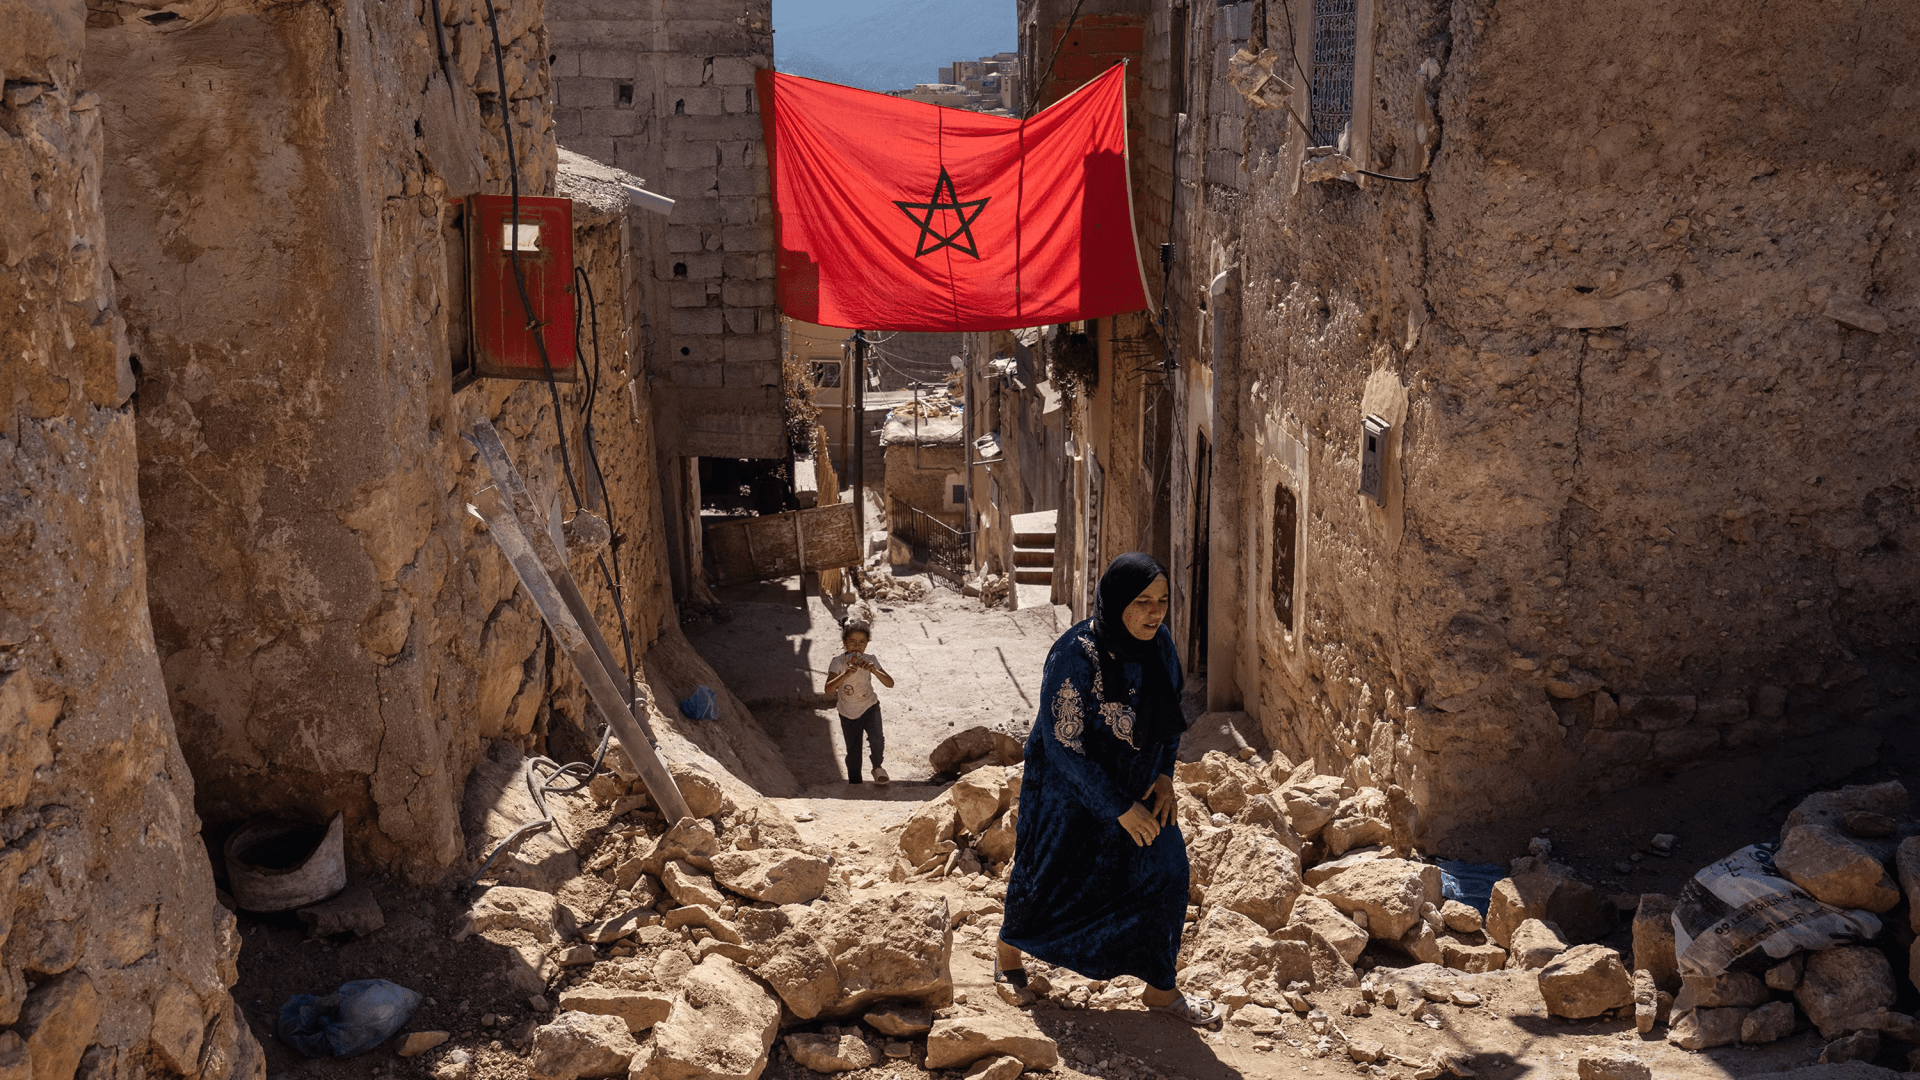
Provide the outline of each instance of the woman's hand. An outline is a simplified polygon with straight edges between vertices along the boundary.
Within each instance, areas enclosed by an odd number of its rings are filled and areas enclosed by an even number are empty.
[[[1160,829],[1160,824],[1151,811],[1141,803],[1137,802],[1117,819],[1121,826],[1125,830],[1138,846],[1146,846],[1154,841]]]
[[[1151,802],[1151,814],[1162,825],[1170,824],[1177,807],[1177,799],[1170,776],[1163,774],[1156,777],[1153,784],[1141,798],[1143,802]]]

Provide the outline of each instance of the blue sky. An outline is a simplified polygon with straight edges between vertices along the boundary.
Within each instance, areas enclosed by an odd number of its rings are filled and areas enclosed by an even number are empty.
[[[773,0],[775,63],[779,70],[882,92],[936,80],[938,67],[957,59],[971,59],[1017,48],[1017,7],[1016,0]]]

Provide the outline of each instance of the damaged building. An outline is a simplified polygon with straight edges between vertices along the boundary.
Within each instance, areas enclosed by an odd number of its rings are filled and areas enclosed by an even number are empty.
[[[1871,8],[1753,12],[1743,4],[1593,8],[1559,4],[1033,2],[1021,6],[1021,63],[1043,106],[1118,60],[1127,60],[1137,235],[1156,311],[1050,329],[1029,348],[1007,335],[977,335],[972,362],[1034,366],[1032,397],[1072,380],[1065,463],[976,466],[972,491],[1064,491],[991,511],[974,499],[975,520],[1058,508],[1055,598],[1085,615],[1091,578],[1120,551],[1149,550],[1175,570],[1175,637],[1213,712],[1244,713],[1274,747],[1409,797],[1427,844],[1459,839],[1473,824],[1812,730],[1895,721],[1915,638],[1914,461],[1915,245],[1911,38],[1867,32]],[[1084,332],[1098,355],[1082,364],[1066,342]]]

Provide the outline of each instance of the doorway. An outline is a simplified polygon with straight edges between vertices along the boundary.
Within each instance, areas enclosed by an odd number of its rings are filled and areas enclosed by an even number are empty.
[[[1207,655],[1210,561],[1209,552],[1210,480],[1211,465],[1210,446],[1206,433],[1198,433],[1195,457],[1195,483],[1193,499],[1193,560],[1190,566],[1191,580],[1188,592],[1191,604],[1189,622],[1190,637],[1188,651],[1190,670],[1195,674],[1204,674],[1207,669]]]

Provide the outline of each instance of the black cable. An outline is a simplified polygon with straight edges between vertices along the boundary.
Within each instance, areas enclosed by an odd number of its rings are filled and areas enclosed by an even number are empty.
[[[598,484],[606,510],[610,536],[616,515],[612,502],[612,495],[598,456],[592,413],[602,382],[597,321],[597,302],[590,279],[583,268],[575,266],[575,284],[586,299],[592,347],[592,370],[583,411],[583,442],[588,461]],[[630,681],[638,669],[635,662],[632,637],[624,606],[624,589],[617,550],[609,540],[612,551],[611,570],[606,555],[597,555],[596,561],[613,599]],[[580,354],[579,339],[581,309],[576,304],[576,355]]]

